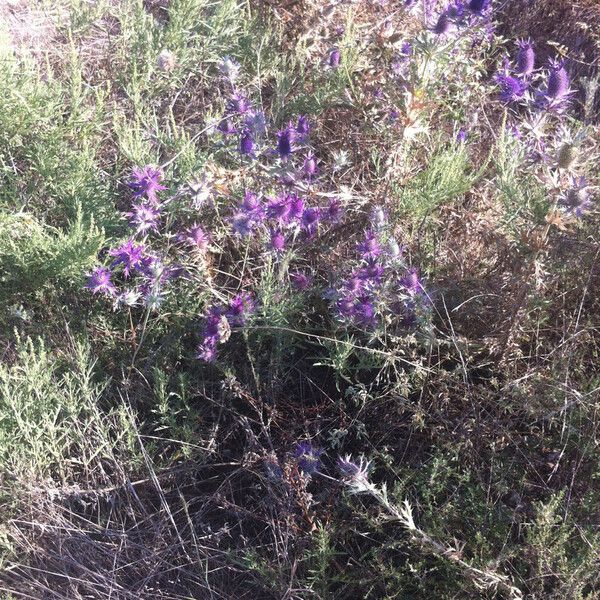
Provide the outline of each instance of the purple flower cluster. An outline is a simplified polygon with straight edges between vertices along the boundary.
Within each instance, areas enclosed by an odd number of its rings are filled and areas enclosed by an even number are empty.
[[[160,233],[159,227],[162,207],[158,194],[167,188],[161,184],[163,172],[151,166],[133,168],[131,179],[126,183],[133,193],[133,203],[130,211],[124,214],[129,218],[129,224],[134,230],[134,236],[114,247],[108,249],[107,255],[113,259],[109,266],[99,266],[90,274],[86,287],[96,294],[101,294],[113,299],[115,309],[125,306],[135,306],[141,298],[146,306],[157,307],[164,295],[165,287],[169,281],[184,274],[181,268],[160,258],[149,248],[147,235],[151,232]],[[199,226],[194,225],[177,237],[188,244],[201,250],[206,250],[209,238]],[[118,278],[122,278],[123,287],[118,289],[116,283]],[[145,237],[142,241],[136,241],[135,236],[141,234]]]
[[[231,327],[240,327],[244,325],[248,316],[254,312],[255,308],[255,303],[252,297],[249,293],[242,293],[235,296],[227,306],[218,305],[214,305],[209,308],[206,315],[204,327],[202,333],[202,340],[197,351],[197,358],[207,362],[213,362],[217,359],[218,346],[228,340],[231,334]]]
[[[426,306],[426,294],[417,270],[402,266],[400,258],[401,253],[394,240],[390,239],[386,245],[385,252],[380,237],[385,231],[377,232],[370,229],[357,245],[357,251],[360,257],[359,265],[351,272],[350,276],[343,279],[331,295],[335,301],[335,307],[338,315],[343,321],[364,329],[374,329],[385,319],[395,316],[401,316],[404,324],[414,323],[417,310]]]

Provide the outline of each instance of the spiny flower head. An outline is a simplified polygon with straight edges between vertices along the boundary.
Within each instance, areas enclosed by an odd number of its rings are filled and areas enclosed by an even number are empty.
[[[158,232],[158,225],[160,217],[160,206],[156,205],[152,205],[145,203],[137,205],[133,205],[131,212],[125,214],[130,217],[130,224],[136,228],[136,233],[141,233],[145,234],[150,231],[154,231]]]
[[[312,282],[312,277],[301,272],[296,272],[294,273],[290,273],[290,279],[292,283],[295,288],[301,291],[305,291],[311,286]]]
[[[128,187],[132,190],[135,198],[140,198],[145,195],[148,200],[153,202],[157,202],[157,193],[167,188],[160,183],[163,178],[163,172],[149,165],[148,165],[143,167],[133,167],[131,179],[127,183]]]
[[[238,78],[241,67],[239,63],[234,59],[226,55],[219,63],[218,67],[221,74],[226,78],[232,83]]]
[[[522,99],[526,92],[527,86],[523,81],[518,78],[511,75],[506,72],[502,72],[495,75],[495,80],[500,89],[500,94],[499,94],[501,101],[508,104]]]
[[[222,118],[217,126],[218,131],[219,131],[224,135],[231,135],[236,134],[237,130],[230,116],[227,115]]]
[[[341,201],[336,198],[331,199],[327,208],[325,211],[325,218],[331,223],[339,223],[342,218],[344,213],[344,209]]]
[[[116,289],[111,280],[111,271],[107,268],[103,266],[99,266],[94,269],[90,275],[86,287],[89,289],[95,294],[100,293],[105,295],[112,296],[116,294]]]
[[[110,250],[108,255],[114,256],[113,267],[123,264],[124,267],[123,272],[126,279],[128,277],[132,269],[136,269],[140,270],[144,267],[145,247],[143,244],[136,244],[133,239],[129,239],[119,247]]]
[[[316,160],[313,153],[309,152],[306,157],[303,164],[303,171],[306,177],[310,180],[316,175],[317,171],[317,167]]]
[[[210,240],[209,236],[200,225],[195,224],[187,230],[181,237],[181,239],[193,247],[203,252],[207,250]]]
[[[489,4],[489,0],[470,0],[469,5],[469,9],[476,14],[480,14],[487,8]]]
[[[254,156],[254,148],[255,146],[253,137],[249,130],[245,130],[242,134],[240,138],[240,143],[239,150],[242,155],[250,156]]]
[[[294,455],[297,461],[298,466],[305,474],[312,475],[318,472],[321,467],[321,461],[320,457],[324,450],[313,447],[308,441],[304,441],[297,444],[294,450]]]
[[[270,233],[270,246],[273,251],[278,252],[282,252],[285,248],[285,237],[283,233],[280,229],[272,229]]]
[[[277,134],[277,152],[283,160],[287,159],[294,151],[294,143],[297,135],[296,130],[291,123],[287,127],[281,130]]]
[[[290,219],[290,214],[292,210],[291,196],[282,196],[268,202],[266,211],[269,218],[273,219],[281,224],[288,224]]]
[[[559,99],[569,92],[569,78],[564,65],[564,61],[551,61],[550,73],[549,74],[547,86],[547,96],[553,99]]]
[[[304,115],[300,115],[297,122],[296,129],[297,134],[302,138],[306,138],[310,132],[310,125],[308,117]]]
[[[412,296],[424,293],[424,288],[417,269],[411,267],[407,272],[400,280],[400,285],[408,295]]]
[[[465,12],[465,3],[461,0],[456,0],[453,4],[448,7],[447,12],[448,17],[455,20],[460,20],[463,16]]]
[[[353,460],[350,455],[338,458],[338,464],[343,480],[351,489],[355,493],[367,492],[372,489],[372,485],[369,481],[369,473],[372,463],[362,456],[357,460]]]
[[[321,213],[320,209],[317,207],[309,207],[304,210],[302,214],[301,220],[303,229],[310,235],[313,235],[316,231],[320,219]]]
[[[365,239],[357,245],[357,249],[360,254],[365,258],[374,258],[378,256],[381,252],[381,246],[377,238],[376,234],[372,231],[368,231],[366,234]]]
[[[229,322],[233,326],[240,326],[244,325],[249,314],[254,312],[256,305],[253,298],[249,292],[243,292],[236,295],[231,301],[225,314]]]
[[[583,176],[576,179],[572,179],[570,188],[560,197],[559,202],[565,208],[566,212],[578,217],[582,217],[592,206],[592,202],[589,191],[589,186],[585,177]]]
[[[531,40],[519,40],[518,43],[519,48],[516,61],[517,65],[516,72],[521,75],[528,75],[532,73],[535,67],[535,52]]]
[[[339,48],[335,48],[330,51],[327,63],[330,68],[335,69],[339,67],[341,58],[341,54]]]
[[[437,35],[441,35],[445,34],[449,31],[451,26],[451,22],[446,11],[439,16],[439,17],[437,22],[432,31]]]
[[[252,106],[250,101],[244,95],[239,92],[234,92],[227,102],[227,112],[230,114],[246,114],[251,110]]]

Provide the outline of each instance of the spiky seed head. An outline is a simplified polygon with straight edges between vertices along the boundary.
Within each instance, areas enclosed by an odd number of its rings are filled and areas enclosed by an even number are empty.
[[[565,169],[569,169],[574,163],[576,159],[578,154],[577,149],[575,145],[571,143],[564,143],[559,147],[557,155],[557,163],[560,168]]]
[[[167,49],[163,49],[160,53],[157,58],[157,67],[162,71],[167,73],[171,72],[175,69],[176,63],[176,59],[175,54]]]

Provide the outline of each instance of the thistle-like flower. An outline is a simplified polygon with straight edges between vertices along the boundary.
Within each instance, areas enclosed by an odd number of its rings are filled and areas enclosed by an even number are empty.
[[[553,100],[558,100],[564,97],[569,91],[569,78],[566,70],[564,66],[564,61],[559,61],[553,60],[551,64],[550,72],[548,78],[546,95]]]
[[[589,186],[584,176],[571,180],[571,185],[567,191],[559,198],[559,202],[566,212],[580,218],[592,207],[592,202],[589,191]]]
[[[500,91],[499,96],[501,101],[508,104],[521,100],[524,96],[527,88],[527,84],[518,78],[511,75],[505,71],[499,73],[494,77]]]
[[[112,266],[115,267],[122,264],[124,266],[123,271],[125,278],[128,278],[132,269],[143,270],[145,263],[145,246],[142,244],[136,244],[133,239],[130,239],[120,246],[109,251],[109,255],[115,257]]]
[[[94,269],[90,275],[86,287],[89,289],[95,294],[100,293],[109,296],[114,296],[116,293],[116,289],[111,280],[112,273],[107,267],[99,266]]]
[[[150,231],[154,231],[158,232],[158,225],[160,217],[160,207],[157,205],[152,205],[143,203],[141,204],[132,206],[132,210],[126,214],[130,219],[130,225],[136,228],[136,233],[146,234]]]
[[[277,151],[282,160],[286,160],[294,152],[294,143],[297,135],[296,130],[291,123],[287,127],[281,130],[277,134]]]
[[[468,7],[473,12],[477,14],[481,14],[489,5],[489,0],[470,0]]]
[[[131,179],[127,183],[128,187],[133,191],[134,198],[138,199],[145,195],[150,202],[157,202],[157,192],[165,190],[167,188],[161,184],[163,177],[162,171],[152,166],[148,165],[143,167],[133,167]]]
[[[347,455],[338,459],[338,464],[343,480],[349,487],[353,493],[359,493],[372,492],[374,488],[373,484],[369,482],[369,473],[371,466],[371,462],[367,460],[364,456],[360,456],[356,461],[352,460],[351,455]]]
[[[272,229],[270,233],[270,244],[269,242],[270,247],[274,252],[278,253],[282,252],[285,248],[285,237],[283,233],[280,229]]]
[[[516,60],[516,71],[519,75],[526,76],[531,74],[535,67],[535,52],[531,40],[518,40],[518,46],[519,48]]]
[[[333,69],[337,69],[339,67],[341,59],[341,54],[339,48],[335,48],[330,51],[327,62],[329,68]]]
[[[320,457],[324,450],[313,447],[309,442],[304,441],[297,444],[294,450],[294,457],[296,458],[298,466],[305,474],[312,475],[318,472],[321,467],[321,461]]]
[[[255,147],[253,138],[249,130],[245,130],[242,134],[240,138],[240,145],[239,150],[242,155],[250,156],[254,156],[254,147]]]
[[[240,69],[240,64],[234,59],[226,55],[220,62],[218,66],[220,73],[227,79],[232,83],[236,81],[239,75]]]
[[[179,238],[186,243],[202,252],[206,252],[210,241],[210,237],[200,225],[195,224],[183,233]]]

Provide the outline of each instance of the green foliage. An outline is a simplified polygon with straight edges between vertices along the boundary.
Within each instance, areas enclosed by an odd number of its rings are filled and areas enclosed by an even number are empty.
[[[455,200],[470,190],[478,176],[471,171],[468,152],[464,145],[452,145],[448,147],[443,147],[438,144],[434,144],[438,149],[422,171],[416,175],[406,187],[400,192],[399,207],[402,214],[408,216],[415,225],[420,225],[422,221],[439,207]]]
[[[95,225],[93,219],[84,219],[81,210],[65,232],[43,224],[32,215],[24,212],[12,214],[0,214],[0,299],[7,302],[26,297],[41,291],[49,284],[64,286],[75,284],[82,285],[84,273],[96,262],[97,253],[102,246],[104,239],[103,233]]]
[[[40,480],[51,476],[62,483],[70,483],[77,477],[86,479],[103,459],[114,461],[116,456],[128,462],[134,455],[134,434],[125,412],[119,410],[108,415],[101,412],[100,405],[105,384],[95,381],[94,362],[85,343],[74,343],[72,355],[66,359],[46,348],[43,342],[28,340],[17,342],[16,356],[13,364],[0,364],[0,471],[13,478],[25,477]]]

